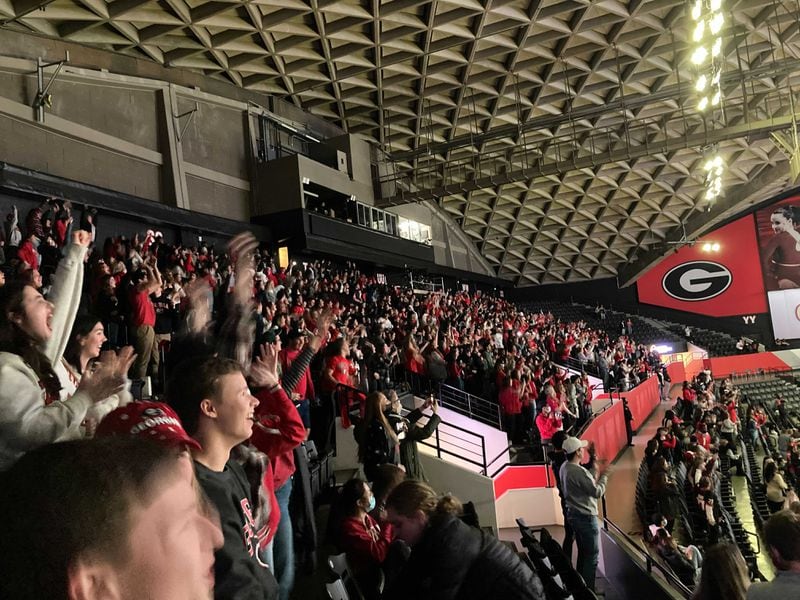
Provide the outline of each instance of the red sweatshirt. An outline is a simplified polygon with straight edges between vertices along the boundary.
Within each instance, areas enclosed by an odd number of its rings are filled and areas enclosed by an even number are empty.
[[[355,573],[362,572],[367,569],[379,566],[385,559],[393,537],[392,527],[388,523],[381,525],[367,514],[363,523],[358,517],[350,517],[343,520],[339,534],[339,546],[345,553]]]
[[[298,412],[294,405],[282,387],[278,387],[275,391],[259,390],[255,395],[259,402],[255,412],[258,421],[253,430],[251,441],[255,447],[269,457],[273,471],[274,488],[278,490],[291,476],[295,470],[293,450],[305,440],[306,431]]]
[[[521,414],[522,404],[519,393],[511,387],[506,387],[501,390],[499,396],[499,403],[504,414]]]

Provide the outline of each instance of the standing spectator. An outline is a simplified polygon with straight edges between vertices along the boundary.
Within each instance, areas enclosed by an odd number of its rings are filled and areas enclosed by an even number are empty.
[[[505,378],[502,388],[499,395],[499,402],[502,414],[503,430],[507,433],[508,437],[512,444],[519,444],[521,441],[521,432],[522,404],[520,395],[521,391],[519,386],[516,387],[512,384],[516,381],[510,376]]]
[[[777,599],[781,600],[800,597],[800,516],[790,510],[783,510],[772,515],[764,526],[764,536],[770,558],[777,570],[775,579],[770,582],[752,584],[747,594],[747,600],[768,600]]]
[[[33,270],[38,270],[39,266],[40,258],[38,250],[41,238],[39,238],[34,234],[30,233],[21,245],[18,250],[17,256],[22,264],[28,269]]]
[[[125,380],[125,371],[130,365],[128,358],[109,353],[93,375],[83,378],[74,395],[66,401],[59,401],[61,384],[52,366],[61,360],[78,307],[81,294],[84,256],[89,240],[85,232],[76,232],[67,257],[59,266],[54,283],[51,303],[32,287],[19,282],[10,283],[0,288],[0,412],[0,471],[7,469],[23,454],[37,447],[56,441],[80,437],[80,426],[92,404],[122,391]]]
[[[167,399],[178,415],[188,434],[198,441],[202,449],[192,451],[198,481],[201,487],[220,515],[224,540],[223,546],[215,555],[215,598],[255,598],[267,600],[277,600],[279,591],[276,579],[258,555],[267,534],[266,527],[259,528],[254,518],[255,500],[252,496],[250,485],[242,467],[230,458],[233,448],[251,438],[258,400],[252,396],[240,366],[234,360],[212,357],[199,361],[188,360],[176,366],[168,384]]]
[[[135,284],[130,293],[130,304],[131,308],[130,321],[132,332],[133,344],[137,357],[132,368],[131,377],[137,380],[143,380],[147,377],[149,365],[153,363],[153,374],[157,376],[159,365],[159,353],[156,343],[155,332],[156,312],[150,295],[161,290],[162,282],[160,274],[154,260],[150,259],[147,263],[143,264]]]
[[[392,428],[398,432],[400,443],[400,454],[401,462],[409,478],[423,481],[427,481],[420,461],[417,442],[429,438],[436,430],[441,421],[437,413],[438,403],[433,395],[420,407],[409,412],[404,419],[401,415],[402,405],[396,393],[393,389],[389,394],[389,399],[391,403],[391,410],[389,421],[391,427],[398,420],[401,426]],[[432,412],[424,426],[417,425],[418,421],[424,416],[423,411],[427,408],[431,408]]]
[[[633,416],[627,401],[627,399],[623,398],[623,412],[624,416],[626,433],[627,443],[629,447],[633,447],[633,427],[632,429]]]
[[[22,241],[22,233],[19,227],[18,212],[16,205],[14,205],[11,212],[7,216],[4,226],[5,241],[9,253],[8,258],[9,260],[15,257],[19,246]]]
[[[359,428],[359,458],[364,466],[364,472],[368,480],[372,480],[376,473],[378,467],[384,464],[399,464],[399,441],[396,433],[390,425],[384,413],[390,406],[389,402],[385,395],[379,392],[373,392],[368,395],[365,402],[366,408],[363,422]]]
[[[599,557],[599,534],[597,500],[605,493],[610,467],[600,474],[594,464],[590,471],[580,466],[588,442],[570,436],[563,444],[563,449],[567,456],[567,461],[561,468],[560,477],[568,513],[568,521],[574,532],[578,551],[576,569],[581,575],[589,588],[594,590],[597,565]]]
[[[706,548],[703,559],[703,564],[699,584],[691,600],[743,600],[750,597],[748,590],[750,583],[747,566],[737,546],[730,543],[722,543]]]
[[[307,365],[297,378],[297,382],[291,392],[291,399],[299,404],[298,409],[307,429],[310,429],[309,404],[315,397],[314,385],[311,375],[310,369]],[[279,358],[282,373],[289,373],[292,365],[301,354],[305,343],[305,339],[301,331],[297,329],[292,329],[287,336],[287,347],[280,350]]]

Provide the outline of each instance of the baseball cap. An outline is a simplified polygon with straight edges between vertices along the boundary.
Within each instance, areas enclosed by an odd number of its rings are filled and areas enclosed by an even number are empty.
[[[276,327],[270,327],[264,331],[263,336],[263,343],[274,344],[280,336],[280,328]]]
[[[568,437],[563,443],[562,448],[566,454],[571,454],[575,453],[578,449],[588,447],[588,442],[575,437]]]
[[[127,435],[149,439],[164,445],[179,445],[184,444],[195,450],[201,450],[200,444],[186,433],[179,418],[173,409],[166,404],[155,402],[132,402],[109,413],[99,424],[95,436],[100,437],[108,437],[118,435]]]

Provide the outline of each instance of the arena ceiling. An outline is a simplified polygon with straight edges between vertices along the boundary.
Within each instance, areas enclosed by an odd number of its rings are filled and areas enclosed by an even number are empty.
[[[696,111],[689,3],[683,0],[243,0],[52,0],[0,0],[0,22],[49,36],[145,57],[169,67],[190,69],[287,100],[372,141],[381,162],[383,205],[431,199],[453,218],[502,277],[514,278],[520,285],[581,280],[619,275],[625,284],[673,247],[666,242],[690,239],[721,220],[790,186],[786,157],[769,135],[792,127],[792,98],[800,77],[800,1],[723,0],[723,110],[711,115]],[[704,158],[717,150],[726,162],[722,197],[709,209],[704,200]]]

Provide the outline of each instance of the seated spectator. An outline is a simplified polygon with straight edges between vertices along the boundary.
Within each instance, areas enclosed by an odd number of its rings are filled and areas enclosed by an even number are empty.
[[[391,587],[386,590],[383,597],[389,600],[406,600],[412,598],[422,600],[537,600],[545,598],[541,582],[536,574],[520,560],[517,554],[501,543],[498,539],[482,530],[465,525],[457,516],[462,510],[461,502],[449,495],[440,498],[426,483],[408,480],[396,487],[387,500],[388,521],[394,526],[395,536],[412,547],[410,559]]]
[[[736,545],[731,543],[721,543],[706,548],[703,558],[703,564],[698,586],[692,600],[743,600],[750,597],[748,590],[750,583],[747,566],[741,553]]]
[[[278,596],[277,580],[258,556],[267,536],[266,525],[259,528],[254,518],[253,508],[255,504],[250,485],[242,467],[230,458],[233,448],[251,438],[258,400],[251,395],[241,368],[238,363],[229,359],[212,357],[199,362],[185,363],[177,366],[168,383],[167,399],[183,422],[186,432],[198,441],[203,449],[192,451],[198,482],[220,515],[225,544],[216,554],[215,573],[216,579],[215,598],[254,598],[275,600]]]
[[[765,464],[763,472],[763,480],[766,486],[767,503],[771,513],[776,513],[782,509],[789,489],[777,465],[774,461],[770,461]]]
[[[338,521],[334,526],[333,534],[340,550],[346,553],[350,565],[362,591],[370,598],[377,597],[380,578],[380,566],[386,559],[393,536],[391,524],[375,519],[369,514],[377,508],[376,499],[367,483],[361,479],[355,478],[348,481],[341,489],[336,508],[332,514]]]
[[[372,491],[375,498],[376,507],[370,511],[370,516],[377,521],[381,522],[385,522],[386,518],[386,501],[389,495],[397,485],[406,479],[407,475],[403,469],[395,465],[385,464],[377,468],[376,476],[372,483]]]
[[[660,529],[656,537],[658,553],[670,566],[683,583],[688,587],[692,588],[699,579],[701,569],[703,561],[701,552],[694,544],[686,547],[678,545],[666,529]]]
[[[191,470],[166,448],[140,439],[118,437],[113,439],[72,441],[41,447],[26,454],[2,478],[1,511],[14,517],[7,520],[0,542],[0,597],[18,600],[40,600],[47,597],[80,600],[111,597],[121,600],[194,600],[211,597],[214,586],[214,550],[223,544],[219,527],[202,507]]]
[[[800,597],[800,515],[790,510],[783,510],[772,515],[765,523],[763,533],[769,555],[777,571],[775,579],[770,582],[764,582],[754,583],[750,588],[747,595],[747,600],[787,599]]]

